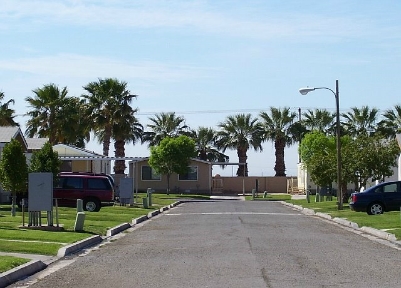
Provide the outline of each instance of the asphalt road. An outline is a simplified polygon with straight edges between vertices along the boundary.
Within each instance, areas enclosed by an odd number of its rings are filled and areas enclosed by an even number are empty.
[[[247,201],[217,201],[185,203],[163,214],[143,223],[123,237],[95,249],[83,256],[59,261],[47,269],[47,276],[37,275],[10,287],[128,287],[231,287],[250,287],[254,288],[265,287],[401,287],[401,252],[397,249],[392,248],[349,231],[337,225],[313,216],[306,216],[277,202]]]

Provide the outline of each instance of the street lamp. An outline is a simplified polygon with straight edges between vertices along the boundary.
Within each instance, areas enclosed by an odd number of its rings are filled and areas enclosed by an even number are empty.
[[[338,210],[342,210],[343,208],[343,196],[341,184],[341,174],[342,168],[341,153],[340,130],[340,124],[339,101],[339,89],[338,80],[336,80],[336,89],[334,92],[332,89],[325,87],[308,87],[299,89],[299,92],[303,95],[305,95],[310,92],[319,89],[325,89],[330,91],[334,94],[336,102],[336,133],[337,159],[337,183],[338,187],[337,192],[337,200]]]

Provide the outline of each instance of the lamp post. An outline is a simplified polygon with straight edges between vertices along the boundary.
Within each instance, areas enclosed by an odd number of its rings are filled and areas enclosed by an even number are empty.
[[[342,210],[343,208],[343,196],[341,184],[342,163],[341,156],[341,152],[340,129],[340,124],[339,101],[339,87],[338,80],[336,80],[336,89],[334,92],[332,89],[325,87],[308,87],[299,89],[299,92],[303,95],[305,95],[310,92],[316,90],[321,89],[325,89],[330,91],[334,94],[336,102],[336,138],[337,158],[337,183],[338,187],[337,192],[337,200],[338,210]]]

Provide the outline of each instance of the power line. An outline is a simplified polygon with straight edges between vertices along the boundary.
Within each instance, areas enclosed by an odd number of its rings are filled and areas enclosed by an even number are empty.
[[[167,111],[168,112],[173,112],[177,114],[215,114],[234,113],[255,112],[269,111],[271,109],[269,108],[248,108],[246,109],[237,109],[215,110],[199,110],[189,111],[191,110],[185,111]],[[331,110],[335,111],[337,109],[333,108],[327,108],[307,107],[290,107],[290,110],[294,110],[298,111],[299,108],[302,111],[319,109],[322,110],[332,111]],[[139,112],[135,114],[137,115],[148,116],[162,113],[166,113],[166,111],[145,111],[147,112]],[[341,112],[349,111],[352,109],[340,109]]]

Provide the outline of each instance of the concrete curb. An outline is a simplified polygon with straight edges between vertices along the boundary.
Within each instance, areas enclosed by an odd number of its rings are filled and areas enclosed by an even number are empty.
[[[90,237],[77,242],[63,247],[58,250],[57,256],[60,257],[64,257],[69,254],[76,252],[86,247],[94,245],[99,243],[103,240],[101,236],[100,235],[97,235]]]
[[[124,223],[107,230],[106,236],[109,237],[113,236],[127,229],[131,228],[131,224],[129,223]]]
[[[170,209],[168,206],[163,206],[165,207],[160,208],[160,211],[161,213]]]
[[[148,216],[146,215],[139,217],[132,220],[132,224],[135,225],[143,222],[147,220],[148,220]]]
[[[147,215],[147,216],[149,219],[159,214],[160,214],[160,210],[154,210],[156,211],[149,212]]]
[[[369,227],[364,226],[360,228],[360,230],[378,237],[381,238],[394,242],[397,242],[397,240],[394,234],[391,234],[384,231],[379,230]]]
[[[173,208],[182,203],[184,203],[182,201],[178,201],[176,202],[175,202],[169,205],[171,209],[172,208]]]
[[[0,274],[0,287],[5,287],[21,279],[36,273],[42,270],[48,266],[41,261],[36,261],[32,260],[32,261],[22,265]]]
[[[355,229],[359,229],[359,227],[357,223],[353,222],[350,221],[342,218],[335,217],[334,219],[333,217],[333,221],[339,224],[350,227]]]
[[[396,238],[394,234],[389,233],[373,228],[365,226],[361,227],[356,223],[343,218],[339,218],[337,217],[333,218],[329,215],[324,213],[319,212],[315,213],[313,209],[304,208],[301,206],[290,203],[284,202],[286,201],[281,201],[281,203],[292,208],[299,210],[304,214],[318,217],[333,221],[334,222],[343,226],[349,227],[356,230],[359,230],[377,237],[386,240],[396,243],[399,243]]]
[[[302,211],[303,214],[310,215],[315,215],[315,211],[311,209],[307,208],[303,208]]]
[[[317,216],[328,220],[332,220],[332,217],[329,215],[321,212],[317,212],[316,215]]]

